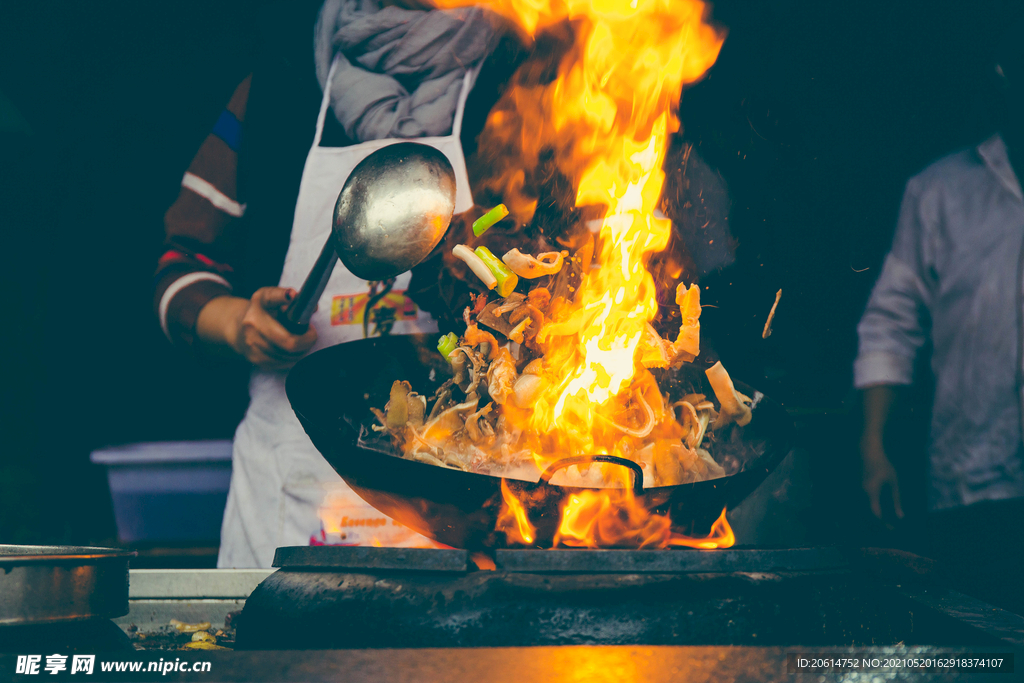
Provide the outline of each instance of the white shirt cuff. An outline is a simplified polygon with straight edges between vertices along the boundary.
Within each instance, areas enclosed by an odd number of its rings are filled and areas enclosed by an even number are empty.
[[[854,386],[859,389],[875,385],[911,385],[913,380],[913,359],[885,352],[872,352],[858,356],[854,364]]]
[[[161,328],[167,338],[173,342],[168,326],[167,317],[169,306],[172,299],[185,288],[197,282],[204,281],[212,281],[223,285],[230,290],[231,286],[229,282],[219,275],[205,271],[199,271],[186,274],[172,282],[162,295],[158,308],[158,315]]]

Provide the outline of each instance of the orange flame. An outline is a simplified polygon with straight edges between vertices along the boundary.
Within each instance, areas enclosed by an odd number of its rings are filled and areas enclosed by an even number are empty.
[[[536,536],[536,530],[530,522],[525,508],[512,492],[509,487],[504,477],[501,481],[501,490],[504,503],[500,511],[496,526],[496,530],[505,532],[508,540],[512,543],[526,545],[532,544]]]
[[[560,526],[554,540],[554,545],[597,548],[602,547],[666,547],[671,534],[671,520],[667,517],[650,513],[642,506],[636,504],[631,489],[609,491],[586,490],[570,495],[563,506]]]
[[[672,546],[683,546],[701,549],[731,548],[735,543],[735,536],[726,518],[726,511],[724,507],[722,513],[712,525],[708,537],[701,539],[691,538],[675,533],[668,543]]]
[[[702,549],[728,548],[735,544],[735,538],[726,518],[725,509],[713,525],[707,538],[692,538],[673,532],[671,519],[666,516],[652,513],[636,501],[630,489],[607,491],[586,490],[569,495],[563,506],[560,524],[552,545],[595,548],[621,547],[636,548],[665,548],[671,546],[684,546]]]
[[[670,220],[655,216],[665,177],[662,166],[671,135],[680,128],[677,113],[683,86],[699,79],[716,60],[725,35],[703,21],[708,9],[701,0],[483,0],[436,0],[441,7],[485,4],[532,36],[546,29],[572,38],[559,62],[557,78],[548,83],[524,75],[514,81],[492,112],[480,137],[480,154],[491,161],[493,177],[483,185],[501,195],[519,223],[529,222],[537,203],[523,184],[545,158],[576,186],[576,207],[596,207],[601,216],[593,266],[567,301],[556,307],[535,340],[544,356],[544,389],[528,410],[505,406],[504,415],[517,427],[534,436],[534,456],[541,467],[566,456],[603,453],[631,457],[651,433],[637,436],[618,426],[631,414],[664,426],[651,438],[680,443],[656,385],[639,360],[641,344],[658,310],[654,280],[646,267],[651,255],[666,248],[671,232]],[[621,545],[664,547],[675,543],[668,518],[650,513],[631,496],[622,467],[599,465],[587,469],[602,482],[620,487],[574,494],[564,506],[556,543],[591,547]],[[536,536],[522,505],[502,481],[503,507],[499,528],[529,544]],[[695,542],[718,544],[723,537]]]

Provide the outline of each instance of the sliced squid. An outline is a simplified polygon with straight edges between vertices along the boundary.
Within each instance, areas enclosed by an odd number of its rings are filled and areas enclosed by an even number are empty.
[[[564,258],[568,255],[568,251],[542,253],[535,257],[531,255],[522,253],[516,247],[506,253],[501,260],[518,276],[527,279],[535,279],[543,276],[556,274],[563,268]]]
[[[721,413],[712,428],[717,429],[731,422],[735,422],[738,426],[745,426],[751,421],[752,413],[748,404],[750,399],[736,391],[733,383],[728,373],[719,361],[705,372],[721,405]]]

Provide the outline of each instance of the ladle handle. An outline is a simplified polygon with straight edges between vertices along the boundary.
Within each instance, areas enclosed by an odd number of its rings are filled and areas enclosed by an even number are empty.
[[[317,306],[319,300],[323,293],[338,260],[337,254],[330,235],[298,294],[289,306],[278,318],[282,325],[292,333],[298,335],[304,334],[308,328],[309,321]]]

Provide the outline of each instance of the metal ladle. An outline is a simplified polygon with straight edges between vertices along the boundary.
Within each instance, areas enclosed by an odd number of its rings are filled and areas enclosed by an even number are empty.
[[[378,281],[397,276],[423,261],[440,241],[449,225],[455,208],[456,184],[454,171],[447,157],[434,147],[413,142],[402,142],[386,146],[370,154],[353,169],[340,192],[334,211],[332,231],[298,295],[280,317],[282,324],[294,334],[304,333],[338,259],[356,276],[365,280]]]

